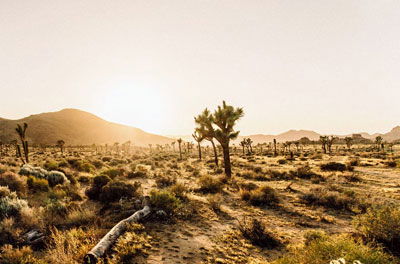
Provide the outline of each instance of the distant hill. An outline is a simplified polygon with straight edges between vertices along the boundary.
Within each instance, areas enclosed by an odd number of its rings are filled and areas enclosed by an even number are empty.
[[[9,142],[17,138],[15,127],[19,124],[28,123],[27,138],[30,143],[43,144],[55,144],[57,140],[63,139],[67,145],[102,144],[106,143],[111,144],[117,142],[122,143],[128,141],[137,146],[146,146],[149,144],[165,144],[170,143],[174,140],[167,137],[148,133],[138,128],[122,125],[106,121],[90,113],[75,109],[65,109],[60,111],[45,113],[34,115],[18,120],[11,120],[0,118],[0,142]]]

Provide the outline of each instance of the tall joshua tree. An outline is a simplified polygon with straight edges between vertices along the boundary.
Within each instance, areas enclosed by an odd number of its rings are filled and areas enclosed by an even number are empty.
[[[350,150],[352,145],[353,139],[352,137],[345,137],[344,140],[348,149],[349,150]]]
[[[214,128],[212,124],[212,115],[208,109],[206,108],[201,114],[194,118],[195,122],[197,125],[195,131],[197,131],[202,137],[210,142],[213,148],[215,164],[218,168],[218,156],[216,147],[213,139],[215,138],[215,132]]]
[[[24,123],[23,126],[22,126],[18,124],[16,130],[19,136],[23,147],[24,157],[22,155],[19,145],[17,145],[17,148],[18,154],[20,157],[23,163],[29,163],[29,155],[28,142],[26,139],[26,130],[28,126],[27,123]]]
[[[64,146],[65,144],[64,140],[58,140],[56,145],[58,146],[56,147],[59,147],[62,154],[63,154]]]
[[[252,146],[253,140],[252,142],[251,138],[247,138],[246,141],[246,143],[249,149],[249,153],[253,154],[251,153],[253,153]]]
[[[202,160],[202,156],[200,143],[204,140],[204,137],[197,131],[195,131],[192,135],[193,139],[194,138],[198,145],[198,148],[199,160]]]
[[[228,178],[232,176],[231,167],[229,146],[230,140],[236,139],[240,132],[234,130],[234,126],[239,119],[243,117],[244,113],[242,108],[234,108],[233,106],[227,105],[224,100],[222,106],[218,106],[217,110],[215,110],[212,116],[212,121],[216,126],[215,133],[215,137],[222,147],[224,159],[224,165],[225,173]]]
[[[182,148],[181,150],[182,139],[181,138],[177,139],[177,140],[179,148],[180,160],[182,160]]]

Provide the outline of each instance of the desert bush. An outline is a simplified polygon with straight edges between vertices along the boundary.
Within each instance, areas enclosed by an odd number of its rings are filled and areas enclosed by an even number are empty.
[[[47,180],[45,179],[36,178],[32,176],[29,176],[27,180],[27,184],[30,191],[35,192],[45,192],[49,190],[49,185]]]
[[[8,186],[0,186],[0,198],[6,197],[11,195],[12,192],[11,191]]]
[[[35,257],[34,256],[32,249],[28,246],[24,246],[20,248],[15,248],[14,249],[12,245],[4,245],[4,246],[0,248],[0,263],[5,264],[45,264],[45,262]]]
[[[95,220],[97,218],[96,213],[93,208],[74,208],[67,213],[65,221],[65,224],[69,226],[74,226],[78,227],[80,226],[92,224]]]
[[[112,160],[112,157],[104,156],[106,157],[102,157],[102,161],[104,162],[108,162]]]
[[[49,170],[56,170],[60,167],[59,166],[58,162],[57,162],[53,160],[49,161],[46,161],[43,165],[44,169]]]
[[[346,181],[351,182],[361,182],[362,180],[362,178],[358,175],[355,173],[351,173],[349,174],[344,174],[343,177],[344,177]]]
[[[281,171],[269,169],[266,173],[268,176],[269,174],[272,179],[285,180],[289,180],[293,178],[293,176],[292,175],[285,171]]]
[[[113,168],[106,170],[102,172],[102,174],[108,176],[112,179],[116,178],[115,177],[124,175],[125,171],[124,169],[120,168]]]
[[[280,240],[276,238],[273,234],[267,231],[264,224],[260,221],[254,218],[247,222],[245,219],[240,223],[239,221],[239,229],[244,237],[249,240],[252,244],[262,247],[270,249],[272,249],[280,246],[281,244]]]
[[[36,177],[37,178],[47,179],[51,187],[59,184],[69,183],[69,181],[65,175],[64,173],[57,171],[48,171],[42,168],[38,167],[34,167],[28,164],[25,164],[20,170],[19,174],[23,175],[32,176]]]
[[[99,197],[100,201],[106,202],[110,202],[117,201],[123,197],[130,198],[137,196],[138,194],[139,189],[141,185],[139,182],[135,182],[134,184],[126,183],[122,181],[111,181],[101,188],[100,196]]]
[[[18,175],[12,172],[6,172],[0,175],[0,186],[6,186],[12,191],[14,191],[18,193],[19,194],[24,194],[26,191],[26,184],[25,180]]]
[[[112,258],[107,262],[110,264],[121,264],[140,263],[134,259],[138,257],[148,256],[148,251],[151,247],[149,243],[150,237],[143,232],[144,228],[142,225],[137,224],[133,224],[128,227],[128,231],[122,236],[118,239],[113,249],[114,253]]]
[[[321,178],[321,176],[311,170],[311,168],[309,165],[306,165],[299,167],[294,171],[289,172],[295,177],[297,177],[303,179],[320,178]]]
[[[104,165],[103,161],[99,160],[94,160],[91,162],[93,166],[97,169],[101,169]]]
[[[86,195],[87,195],[89,199],[96,200],[98,200],[103,186],[104,186],[109,182],[111,181],[111,178],[105,175],[101,175],[93,178],[93,181],[91,187],[86,190]]]
[[[156,210],[163,210],[168,216],[172,216],[176,213],[177,209],[181,207],[182,205],[181,200],[178,198],[171,192],[167,190],[152,190],[150,193],[150,203],[152,208]]]
[[[398,262],[392,257],[386,253],[379,247],[377,247],[372,244],[364,244],[362,241],[353,239],[350,235],[339,235],[331,236],[324,235],[315,237],[312,241],[310,241],[303,247],[295,247],[291,248],[290,252],[283,257],[271,263],[276,264],[296,264],[303,263],[326,264],[335,259],[343,258],[348,263],[352,263],[357,260],[364,264],[394,264]]]
[[[265,185],[253,190],[241,190],[241,198],[246,201],[255,206],[259,206],[270,205],[270,206],[278,204],[280,200],[278,195],[274,189],[266,185]]]
[[[134,178],[145,178],[147,177],[147,173],[142,171],[132,171],[128,173],[127,176],[127,177],[131,179]]]
[[[385,162],[385,165],[388,167],[393,168],[397,167],[397,162],[394,160],[389,161]]]
[[[385,206],[369,208],[365,214],[360,215],[355,217],[354,223],[357,229],[367,240],[377,242],[382,244],[389,250],[398,254],[400,253],[398,246],[400,243],[400,207],[397,205],[387,205]]]
[[[52,187],[58,184],[70,183],[69,182],[69,181],[65,175],[64,173],[57,171],[50,171],[49,173],[48,171],[47,177],[46,177],[50,186],[52,186]]]
[[[169,190],[177,197],[182,200],[186,199],[186,195],[188,191],[188,189],[184,184],[180,183],[175,183],[175,184],[169,187]]]
[[[218,212],[221,210],[222,198],[221,194],[210,194],[212,195],[208,195],[207,200],[210,205],[210,206],[213,211]]]
[[[0,198],[0,220],[4,219],[6,217],[10,217],[19,216],[21,208],[27,208],[28,204],[26,200],[19,199],[15,193],[11,192],[9,195],[4,197]]]
[[[84,256],[97,242],[99,238],[99,234],[92,229],[88,229],[74,228],[68,230],[62,231],[54,228],[51,233],[49,245],[49,249],[45,253],[43,258],[46,263],[56,264],[61,263],[81,263]]]
[[[328,162],[330,163],[322,164],[320,166],[321,170],[324,171],[340,171],[342,172],[346,170],[347,169],[346,165],[341,163],[335,162]]]
[[[219,178],[215,178],[211,176],[207,175],[203,175],[198,179],[198,183],[200,186],[199,191],[203,193],[217,193],[222,191],[223,187],[223,183]]]
[[[172,185],[176,183],[177,182],[176,177],[172,176],[168,176],[163,174],[158,174],[160,175],[155,175],[156,179],[155,180],[157,187],[162,188],[164,188]]]
[[[361,205],[359,199],[358,200],[353,192],[339,192],[330,190],[326,188],[314,188],[307,193],[302,195],[300,198],[304,203],[309,204],[322,206],[328,208],[339,210],[347,210],[352,211]]]
[[[71,167],[81,172],[90,172],[94,170],[95,168],[89,161],[78,159],[69,159],[67,162],[69,163]]]
[[[360,164],[360,158],[358,157],[354,157],[350,159],[348,163],[350,166],[359,166]]]

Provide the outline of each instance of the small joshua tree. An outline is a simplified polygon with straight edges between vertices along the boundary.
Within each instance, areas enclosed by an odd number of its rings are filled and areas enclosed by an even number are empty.
[[[243,154],[244,156],[245,154],[245,147],[247,147],[246,139],[244,139],[240,142],[240,146],[242,146]]]
[[[215,124],[217,128],[215,130],[215,137],[222,147],[224,159],[224,166],[226,177],[230,178],[232,174],[231,169],[231,163],[230,159],[229,146],[230,140],[236,139],[240,132],[234,130],[234,126],[239,119],[243,117],[244,113],[242,108],[235,108],[232,106],[227,105],[224,100],[222,106],[218,106],[217,110],[213,113],[212,118],[213,124]]]
[[[192,135],[193,139],[194,138],[198,145],[199,160],[202,160],[201,149],[200,143],[204,140],[204,137],[197,131],[195,131]]]
[[[326,136],[320,136],[320,142],[322,146],[322,149],[325,155],[327,153],[327,149],[328,137]]]
[[[247,138],[246,141],[247,147],[248,145],[249,153],[253,153],[252,146],[253,140],[252,142],[251,138]]]
[[[64,140],[58,140],[56,145],[58,146],[56,147],[59,147],[62,154],[63,154],[64,146],[65,144]]]
[[[377,147],[378,151],[380,151],[383,140],[383,138],[381,136],[377,136],[375,139],[375,143]]]
[[[182,151],[181,146],[182,142],[183,142],[181,138],[180,138],[177,140],[179,148],[180,159],[182,160]]]
[[[327,145],[329,153],[333,152],[332,151],[332,146],[334,142],[337,138],[333,136],[331,136],[327,138]]]
[[[28,142],[26,139],[26,130],[28,126],[27,123],[24,123],[23,126],[22,126],[18,124],[16,130],[17,134],[19,135],[23,148],[24,156],[23,156],[19,145],[17,143],[17,149],[18,155],[21,159],[24,164],[27,163],[29,163],[29,155]]]
[[[274,151],[274,156],[277,156],[277,143],[276,139],[273,139]]]
[[[352,145],[353,139],[352,137],[345,137],[344,140],[348,149],[349,150],[350,150]]]
[[[203,137],[210,142],[213,148],[215,165],[218,167],[218,156],[216,147],[213,139],[215,138],[215,132],[214,128],[212,124],[212,116],[209,110],[206,108],[201,114],[194,118],[195,122],[197,126],[195,130]]]

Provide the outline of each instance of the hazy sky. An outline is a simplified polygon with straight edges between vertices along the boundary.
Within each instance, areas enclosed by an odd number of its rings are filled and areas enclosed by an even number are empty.
[[[94,113],[108,120],[138,127],[147,131],[166,135],[191,133],[194,125],[193,116],[206,107],[213,108],[224,99],[236,106],[244,107],[245,116],[238,125],[243,134],[266,133],[278,133],[290,129],[311,129],[321,133],[348,133],[356,131],[385,132],[400,123],[400,1],[374,0],[344,1],[326,0],[225,1],[219,0],[141,0],[112,1],[94,0],[0,0],[0,117],[15,119],[32,114],[70,108],[77,108]]]

